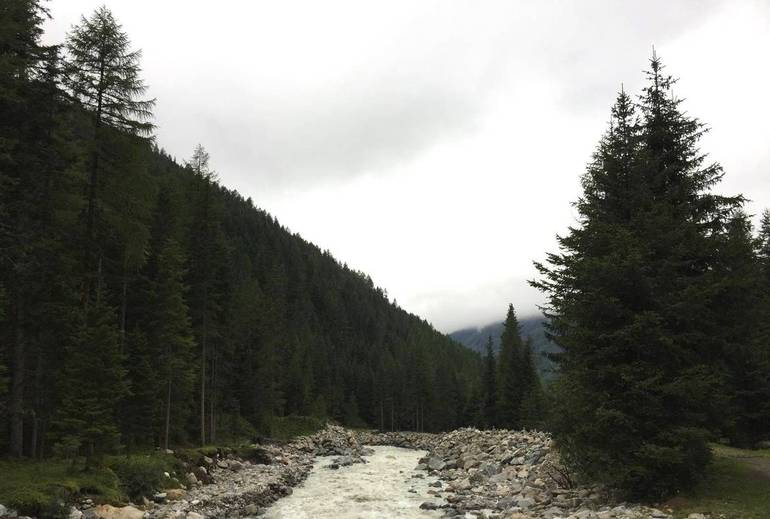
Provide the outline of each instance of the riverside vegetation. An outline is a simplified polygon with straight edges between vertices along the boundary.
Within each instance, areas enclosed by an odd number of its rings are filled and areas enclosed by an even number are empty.
[[[659,59],[653,55],[646,88],[636,101],[621,91],[611,112],[611,123],[583,177],[577,223],[559,241],[560,250],[536,265],[541,275],[531,283],[546,292],[549,337],[558,346],[553,379],[545,385],[537,376],[529,342],[521,337],[516,312],[509,306],[498,353],[490,345],[481,357],[397,306],[371,279],[287,230],[250,200],[220,185],[202,145],[182,165],[159,148],[152,135],[152,100],[140,75],[140,56],[106,6],[79,22],[61,46],[41,45],[44,4],[35,0],[6,0],[0,8],[0,424],[0,450],[4,455],[0,501],[23,512],[52,517],[84,499],[117,503],[173,483],[184,484],[203,496],[183,513],[214,513],[198,504],[209,501],[185,468],[219,470],[235,495],[251,481],[274,481],[273,489],[289,489],[307,474],[316,450],[274,445],[258,449],[273,461],[232,468],[223,447],[212,447],[225,467],[196,464],[207,451],[191,451],[192,460],[174,455],[196,446],[236,444],[259,437],[308,433],[329,418],[347,426],[413,431],[410,437],[443,462],[426,465],[454,492],[434,505],[448,511],[533,514],[626,514],[625,510],[591,510],[618,498],[659,502],[678,497],[696,508],[712,494],[742,492],[747,505],[726,512],[750,518],[751,488],[724,481],[745,481],[745,467],[709,441],[750,449],[770,439],[770,213],[764,214],[757,232],[742,209],[744,198],[713,193],[724,172],[697,149],[705,127],[683,111]],[[545,478],[533,451],[547,454],[579,491]],[[477,467],[458,460],[475,444],[491,449]],[[550,432],[482,432],[464,429],[441,436],[428,435],[471,425],[487,429],[536,429]],[[504,452],[526,449],[524,465],[495,457]],[[158,480],[165,471],[182,479]]]
[[[405,497],[418,498],[412,511],[401,509],[406,516],[572,519],[616,519],[727,518],[760,519],[766,516],[770,478],[759,487],[754,474],[731,483],[745,486],[739,495],[713,493],[705,500],[699,491],[653,506],[623,501],[607,486],[574,482],[563,465],[550,435],[536,431],[481,430],[468,428],[442,433],[354,431],[330,425],[315,433],[286,442],[270,442],[233,449],[214,448],[182,450],[164,455],[166,463],[144,471],[131,489],[130,497],[113,498],[113,505],[100,503],[85,495],[72,505],[61,502],[58,511],[50,507],[42,517],[67,517],[73,519],[201,519],[209,517],[284,517],[273,513],[273,503],[288,495],[314,471],[317,482],[330,477],[329,471],[344,471],[355,465],[372,463],[373,446],[391,446],[428,452],[423,458],[396,476],[401,480]],[[370,503],[377,501],[380,488],[369,489],[353,484],[347,505],[353,509],[353,514],[371,514]],[[747,453],[733,449],[725,453],[721,447],[717,452],[721,460]],[[346,495],[329,496],[342,506]],[[0,511],[1,517],[16,517],[15,511]],[[381,511],[391,509],[386,502]],[[743,502],[730,501],[739,496]]]

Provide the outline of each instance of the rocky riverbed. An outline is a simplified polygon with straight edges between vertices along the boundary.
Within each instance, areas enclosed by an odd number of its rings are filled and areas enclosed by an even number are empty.
[[[188,471],[176,478],[184,481],[183,488],[169,489],[125,507],[97,506],[87,500],[71,511],[70,519],[186,519],[270,517],[292,517],[314,499],[323,500],[324,489],[337,495],[347,491],[354,505],[360,503],[360,511],[350,510],[351,500],[340,499],[337,506],[347,506],[347,517],[479,517],[513,519],[671,519],[664,511],[635,504],[614,502],[601,487],[575,486],[560,464],[549,435],[534,431],[519,431],[462,429],[443,434],[353,431],[331,425],[318,433],[286,443],[269,443],[256,447],[252,459],[239,459],[228,453],[188,461]],[[291,500],[271,506],[304,482],[312,472],[312,480]],[[15,517],[14,513],[0,508],[0,517]],[[400,447],[384,454],[383,447],[371,448],[366,446]],[[414,513],[407,515],[398,507],[409,507]],[[316,503],[321,511],[328,508],[329,503]],[[708,517],[693,513],[692,519],[704,519]],[[404,453],[403,448],[414,450],[414,454]],[[377,490],[378,475],[383,485]],[[398,498],[400,491],[411,494]],[[374,515],[363,513],[368,508]]]
[[[442,483],[441,491],[437,496],[447,503],[425,502],[424,507],[441,507],[447,517],[501,517],[511,519],[537,518],[550,519],[566,518],[581,519],[670,518],[668,514],[656,509],[627,503],[613,503],[608,494],[598,487],[576,487],[558,461],[558,454],[553,450],[550,437],[546,433],[521,431],[463,429],[436,436],[429,454],[420,461],[418,468],[438,477]],[[425,438],[418,436],[415,443],[420,447]]]

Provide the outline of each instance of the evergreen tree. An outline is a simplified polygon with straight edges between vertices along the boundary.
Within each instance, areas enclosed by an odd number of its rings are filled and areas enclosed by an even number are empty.
[[[65,70],[65,84],[73,98],[92,114],[94,135],[91,147],[85,220],[85,258],[86,280],[83,289],[83,299],[89,298],[96,265],[93,261],[102,255],[101,244],[97,231],[104,181],[101,177],[106,164],[120,162],[110,153],[115,151],[106,144],[114,130],[125,135],[141,137],[152,135],[153,125],[149,122],[155,101],[142,99],[147,87],[139,77],[141,51],[131,51],[129,38],[106,7],[102,5],[88,18],[82,17],[80,25],[74,26],[67,37],[68,58]]]
[[[658,496],[690,484],[700,475],[710,456],[705,441],[718,398],[719,374],[715,364],[724,348],[713,317],[718,310],[713,277],[715,240],[742,199],[714,196],[709,190],[723,174],[718,164],[706,164],[696,145],[704,130],[700,122],[685,115],[671,92],[672,80],[663,74],[660,61],[653,56],[648,85],[640,99],[639,113],[623,91],[612,110],[612,122],[583,178],[583,195],[576,204],[581,223],[558,240],[562,253],[548,255],[549,265],[536,265],[543,278],[533,284],[549,293],[547,315],[551,320],[551,334],[565,352],[559,358],[561,376],[557,383],[554,434],[564,460],[587,476],[615,485],[632,495]]]
[[[41,25],[46,13],[38,1],[13,0],[4,3],[0,12],[0,159],[0,281],[7,289],[8,303],[7,321],[0,326],[0,342],[9,346],[11,375],[9,402],[10,445],[13,455],[34,454],[39,413],[44,415],[41,398],[33,398],[32,384],[37,384],[48,357],[42,353],[53,348],[49,341],[60,332],[51,296],[66,284],[66,258],[61,258],[62,244],[54,214],[62,170],[66,165],[69,145],[63,142],[59,117],[61,100],[58,90],[59,71],[57,48],[40,45]],[[27,431],[26,417],[32,417],[32,431]]]
[[[0,399],[4,396],[7,391],[7,370],[4,358],[0,357]],[[2,284],[0,284],[0,325],[5,321],[6,309],[6,299],[4,290]],[[5,416],[4,410],[0,409],[0,416]]]
[[[521,423],[520,410],[524,393],[523,380],[525,375],[522,371],[521,361],[522,357],[522,343],[519,326],[513,305],[509,305],[502,333],[498,366],[498,421],[497,425],[504,428],[515,429],[520,427]]]
[[[61,400],[53,424],[54,436],[62,453],[72,456],[80,452],[86,456],[86,469],[102,455],[116,451],[120,445],[120,432],[116,415],[118,403],[126,396],[125,372],[119,350],[119,337],[114,310],[106,305],[101,290],[97,289],[95,301],[88,305],[83,312],[82,320],[72,340],[67,346],[67,353],[62,371],[60,393]]]
[[[5,366],[6,389],[0,367],[0,399],[1,447],[16,456],[51,455],[50,437],[61,452],[88,454],[90,464],[98,454],[116,450],[119,438],[133,448],[184,442],[194,436],[216,442],[218,428],[230,439],[256,428],[269,435],[272,421],[286,410],[361,423],[434,430],[454,427],[466,417],[457,413],[480,388],[481,360],[396,305],[369,277],[338,262],[329,254],[288,231],[251,201],[219,185],[200,146],[187,166],[183,168],[150,140],[152,101],[143,101],[144,85],[139,78],[138,53],[130,52],[128,39],[105,7],[83,20],[69,35],[63,73],[56,48],[38,43],[45,11],[34,0],[9,0],[0,7],[0,284],[5,290],[0,327],[0,366]],[[200,405],[200,422],[191,420],[191,407]],[[193,388],[192,375],[199,375],[200,388]],[[201,345],[198,355],[190,329]]]
[[[523,347],[519,369],[522,396],[519,410],[520,426],[527,429],[543,429],[545,425],[543,420],[546,413],[545,407],[546,405],[542,387],[537,370],[535,366],[531,344],[531,340],[527,340]]]
[[[751,235],[751,225],[746,215],[740,212],[731,220],[724,237],[724,242],[720,249],[721,269],[715,269],[715,277],[719,283],[720,318],[726,347],[723,356],[726,375],[725,393],[729,395],[728,420],[723,431],[733,444],[745,447],[753,447],[760,441],[770,437],[770,339],[770,287],[768,273],[768,251],[770,247],[770,216],[766,211],[763,215],[758,239],[754,240]]]
[[[161,396],[165,388],[161,383],[163,379],[156,361],[158,356],[155,350],[151,347],[143,329],[137,326],[127,335],[126,342],[127,357],[126,362],[126,371],[128,384],[128,393],[121,405],[123,419],[122,424],[123,436],[129,449],[136,447],[146,447],[154,445],[160,445],[162,441],[153,441],[160,437],[162,419]]]
[[[498,406],[497,402],[498,394],[496,381],[497,377],[496,361],[493,348],[492,338],[489,335],[486,349],[486,353],[484,361],[483,383],[482,406],[482,415],[484,428],[493,428],[498,422]]]
[[[227,277],[224,273],[225,254],[220,224],[220,208],[216,201],[217,176],[210,166],[210,156],[199,143],[195,149],[191,158],[186,164],[187,169],[193,173],[195,194],[193,220],[191,229],[189,282],[192,287],[190,298],[191,311],[196,339],[200,346],[199,367],[199,399],[200,439],[201,445],[212,439],[213,429],[209,426],[213,421],[213,414],[215,394],[212,390],[217,353],[214,346],[221,338],[219,328],[220,316],[223,306],[223,293],[221,282]],[[211,414],[207,421],[207,411]]]
[[[174,240],[168,239],[160,253],[158,263],[158,277],[156,285],[154,306],[155,310],[150,339],[158,349],[161,361],[160,374],[163,380],[164,402],[163,444],[166,449],[169,445],[169,438],[174,437],[178,442],[185,439],[183,428],[192,410],[190,405],[192,401],[193,379],[194,374],[192,353],[194,342],[188,309],[185,299],[186,288],[183,283],[185,261],[179,246]]]

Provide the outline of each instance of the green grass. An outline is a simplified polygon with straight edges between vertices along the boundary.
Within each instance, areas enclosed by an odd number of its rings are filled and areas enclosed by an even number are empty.
[[[143,495],[148,496],[161,489],[179,487],[176,478],[166,478],[164,472],[180,474],[181,465],[175,457],[154,452],[150,454],[133,454],[129,456],[109,456],[105,458],[103,466],[84,471],[80,462],[74,468],[70,460],[48,459],[43,461],[21,460],[0,460],[0,503],[23,514],[58,518],[67,504],[78,498],[89,496],[97,503],[123,504],[129,499],[137,499]]]
[[[56,517],[62,507],[59,503],[68,501],[74,496],[93,496],[96,502],[119,502],[123,497],[118,485],[118,480],[114,472],[107,468],[93,469],[88,472],[72,468],[70,462],[57,460],[35,461],[19,460],[0,460],[0,503],[23,514]]]
[[[76,499],[88,496],[98,503],[123,504],[130,499],[137,500],[141,495],[148,496],[158,490],[177,487],[183,474],[183,460],[191,464],[196,463],[204,456],[216,457],[217,453],[233,453],[244,458],[259,462],[266,457],[262,448],[234,442],[229,445],[209,445],[201,447],[177,449],[176,456],[155,451],[132,454],[128,456],[108,456],[103,461],[103,466],[84,472],[80,461],[75,468],[69,460],[49,459],[43,461],[21,460],[0,460],[0,503],[25,515],[52,517],[66,517],[66,504]],[[271,437],[284,440],[315,433],[325,427],[325,421],[317,418],[302,416],[289,416],[274,419],[271,425]],[[171,474],[172,478],[165,478],[164,472]]]
[[[670,500],[664,506],[674,509],[676,518],[685,518],[691,513],[708,513],[714,518],[735,519],[767,519],[770,515],[770,472],[763,472],[753,463],[770,463],[770,449],[758,450],[743,450],[714,444],[712,448],[714,460],[705,477],[694,489]]]

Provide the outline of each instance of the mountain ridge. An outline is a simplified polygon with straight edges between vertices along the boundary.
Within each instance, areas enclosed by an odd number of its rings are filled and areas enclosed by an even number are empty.
[[[546,318],[541,315],[531,315],[519,319],[519,326],[522,337],[530,339],[537,369],[542,379],[546,380],[551,379],[555,376],[555,364],[546,355],[559,352],[560,348],[546,336],[545,330]],[[493,348],[495,352],[499,351],[500,339],[503,329],[503,322],[500,321],[481,326],[462,328],[449,333],[448,336],[468,348],[481,354],[485,354],[488,337],[492,336]]]

